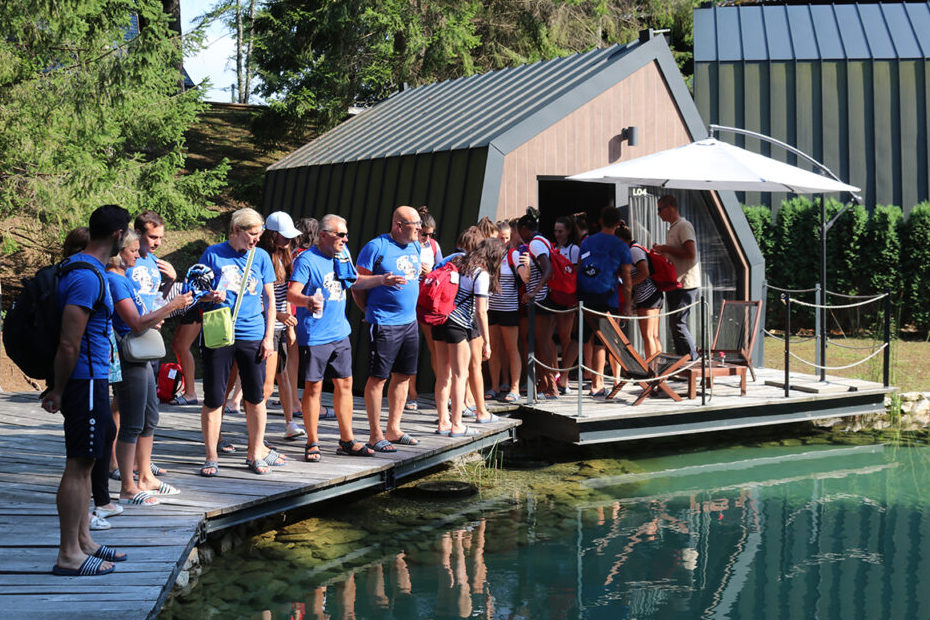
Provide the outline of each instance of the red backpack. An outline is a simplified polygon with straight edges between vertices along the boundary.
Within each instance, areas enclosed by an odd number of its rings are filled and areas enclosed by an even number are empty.
[[[427,274],[420,284],[416,310],[418,321],[425,324],[433,326],[441,325],[445,323],[450,313],[456,308],[455,299],[458,292],[460,276],[458,269],[452,261],[448,261]]]
[[[678,281],[676,269],[673,263],[665,256],[638,244],[633,244],[633,246],[641,249],[646,254],[650,277],[653,281],[659,291],[665,292],[681,288],[682,284]]]
[[[534,238],[544,241],[549,251],[549,258],[552,265],[552,274],[547,284],[549,288],[549,296],[554,303],[564,306],[573,306],[577,304],[577,281],[576,266],[570,262],[569,258],[559,253],[545,237],[538,235]]]
[[[184,382],[181,364],[173,363],[162,363],[159,368],[156,392],[157,396],[161,402],[168,402],[180,395],[184,388]]]

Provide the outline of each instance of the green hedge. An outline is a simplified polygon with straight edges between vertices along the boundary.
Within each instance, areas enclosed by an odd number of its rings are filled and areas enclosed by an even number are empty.
[[[849,295],[868,295],[891,291],[894,314],[903,325],[912,325],[925,333],[930,327],[930,203],[920,203],[906,219],[899,206],[878,205],[870,215],[861,205],[852,207],[842,214],[827,234],[827,287],[829,291]],[[812,289],[820,279],[820,202],[802,196],[784,202],[775,218],[765,206],[744,206],[743,210],[766,262],[767,283],[780,288],[795,289]],[[848,317],[831,317],[835,327],[854,329],[877,324],[881,318],[881,306],[864,306],[861,313],[848,313]],[[778,326],[784,324],[784,307],[779,300],[779,293],[770,290],[767,301],[767,325]],[[809,308],[798,307],[792,314],[793,324],[800,328],[813,326],[813,315]],[[828,221],[842,208],[842,203],[828,199],[826,206]],[[832,296],[827,300],[834,305],[845,303],[841,297]],[[813,294],[796,294],[798,298],[813,301]]]

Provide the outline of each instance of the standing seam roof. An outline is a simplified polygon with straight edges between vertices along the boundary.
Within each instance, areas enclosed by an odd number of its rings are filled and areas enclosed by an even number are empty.
[[[694,9],[694,62],[721,62],[793,60],[921,59],[929,57],[930,42],[924,43],[917,34],[930,31],[930,2],[918,3],[863,3],[855,4],[732,6]]]
[[[433,152],[486,147],[499,135],[539,113],[593,76],[610,70],[640,44],[632,43],[578,54],[423,86],[400,92],[337,127],[270,166],[267,170],[355,161]]]

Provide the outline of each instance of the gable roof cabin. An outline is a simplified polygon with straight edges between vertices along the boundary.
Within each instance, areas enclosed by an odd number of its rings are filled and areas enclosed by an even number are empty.
[[[751,5],[701,8],[694,11],[694,90],[697,107],[708,122],[753,130],[792,144],[823,163],[847,182],[863,188],[864,203],[870,210],[877,204],[896,204],[908,212],[917,203],[930,199],[930,109],[926,89],[930,42],[921,34],[930,31],[930,2],[866,3],[850,4]],[[795,164],[794,157],[748,137],[744,142],[749,149]],[[785,195],[746,193],[746,203],[779,205]],[[744,139],[723,132],[721,138],[743,146]]]
[[[638,242],[649,244],[664,240],[665,225],[656,216],[656,200],[665,190],[564,180],[569,175],[688,143],[708,135],[664,38],[645,30],[639,41],[401,91],[331,130],[267,168],[262,209],[267,213],[283,209],[295,218],[336,213],[347,219],[351,249],[356,255],[364,243],[389,229],[392,210],[399,205],[427,205],[436,219],[441,248],[451,251],[459,233],[485,215],[495,220],[522,216],[529,205],[541,209],[541,232],[549,236],[555,217],[584,211],[593,225],[601,208],[614,203],[633,226]],[[764,268],[762,256],[733,193],[676,192],[683,215],[695,224],[712,310],[723,298],[760,299]]]

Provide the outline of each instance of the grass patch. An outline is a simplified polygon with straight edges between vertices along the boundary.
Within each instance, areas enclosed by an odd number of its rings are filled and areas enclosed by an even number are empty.
[[[930,365],[927,361],[930,357],[930,342],[897,340],[891,342],[890,383],[905,392],[930,391]],[[825,366],[844,366],[865,358],[875,349],[881,346],[881,341],[864,338],[846,338],[835,340],[836,346],[828,345]],[[882,382],[883,354],[880,353],[870,360],[860,365],[841,370],[827,370],[828,375],[860,379],[878,382]],[[764,360],[767,368],[784,369],[784,354],[782,341],[766,336]],[[814,362],[816,353],[816,340],[791,343],[791,352],[805,360]],[[791,370],[816,375],[816,369],[792,357],[790,363]],[[854,347],[856,350],[843,347]]]

